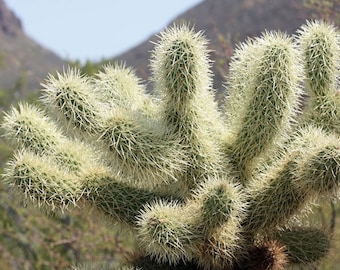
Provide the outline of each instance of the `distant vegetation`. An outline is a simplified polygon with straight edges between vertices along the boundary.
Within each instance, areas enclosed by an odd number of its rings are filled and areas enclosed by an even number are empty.
[[[73,61],[69,61],[68,64],[72,67],[79,69],[81,72],[81,73],[89,75],[93,75],[99,71],[105,65],[112,63],[112,59],[105,59],[105,58],[98,62],[95,62],[88,60],[84,63],[82,64],[79,60]]]
[[[314,18],[317,19],[321,18],[325,20],[326,21],[331,22],[339,26],[340,24],[340,2],[337,0],[303,0],[303,3],[305,8],[314,12]]]

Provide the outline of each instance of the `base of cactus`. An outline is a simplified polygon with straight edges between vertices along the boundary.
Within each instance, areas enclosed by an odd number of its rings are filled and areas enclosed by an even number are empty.
[[[277,241],[267,241],[257,245],[251,244],[249,245],[247,255],[245,253],[243,259],[228,265],[209,266],[209,264],[201,265],[195,261],[179,261],[176,265],[172,265],[155,261],[152,257],[143,253],[133,253],[127,259],[126,263],[135,269],[150,270],[258,270],[277,269],[275,270],[285,269],[289,262],[288,254],[286,248]]]
[[[164,263],[159,263],[154,260],[149,256],[145,256],[140,254],[133,254],[128,259],[128,263],[134,267],[134,269],[153,270],[202,270],[201,266],[200,268],[196,263],[185,261],[187,262],[182,261],[175,265],[171,265]]]

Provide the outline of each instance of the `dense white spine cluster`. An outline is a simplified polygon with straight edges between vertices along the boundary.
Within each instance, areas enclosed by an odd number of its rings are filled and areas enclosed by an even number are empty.
[[[48,112],[27,104],[20,104],[5,115],[3,126],[5,135],[17,149],[4,174],[4,181],[22,193],[23,197],[46,209],[65,211],[69,205],[96,207],[111,219],[133,230],[142,252],[131,259],[132,269],[258,269],[275,270],[284,269],[288,265],[315,262],[326,255],[330,246],[330,237],[321,230],[296,221],[315,200],[338,193],[340,179],[340,150],[339,39],[338,29],[321,22],[309,22],[293,37],[278,32],[266,32],[261,37],[249,40],[239,46],[231,62],[227,99],[222,113],[214,98],[207,41],[201,32],[196,33],[186,25],[172,27],[162,32],[152,54],[151,65],[156,95],[148,94],[133,70],[122,64],[107,65],[93,77],[82,75],[75,69],[68,69],[62,74],[48,77],[44,85],[42,100]],[[302,94],[309,95],[303,106],[300,102]]]

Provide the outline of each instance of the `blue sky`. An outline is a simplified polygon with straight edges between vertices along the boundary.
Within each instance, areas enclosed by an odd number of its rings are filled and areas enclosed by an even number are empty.
[[[170,0],[166,1],[158,0],[98,0],[94,1],[90,0],[4,0],[10,9],[21,19],[25,32],[40,44],[56,53],[63,58],[84,61],[88,59],[93,60],[99,60],[103,57],[111,57],[121,53],[137,45],[162,29],[174,18],[188,9],[202,2],[202,0]]]

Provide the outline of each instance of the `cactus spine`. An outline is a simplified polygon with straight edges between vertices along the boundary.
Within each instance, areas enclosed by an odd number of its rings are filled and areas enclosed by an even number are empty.
[[[322,22],[311,22],[303,26],[295,38],[281,33],[268,32],[239,46],[231,63],[228,91],[223,113],[219,110],[213,94],[207,42],[201,32],[196,33],[185,25],[172,27],[162,32],[152,54],[151,66],[156,95],[147,95],[132,69],[118,64],[107,66],[92,78],[70,69],[56,76],[49,76],[44,85],[42,101],[53,112],[53,116],[27,104],[21,104],[6,114],[3,125],[6,137],[19,149],[7,166],[4,181],[24,194],[24,198],[53,211],[75,205],[82,207],[96,207],[109,217],[134,231],[142,249],[128,261],[133,269],[283,269],[289,265],[310,263],[322,259],[330,248],[330,236],[323,231],[297,220],[304,215],[311,202],[336,193],[339,187],[340,176],[339,105],[338,77],[339,63],[339,33],[337,29]],[[306,92],[309,96],[305,109],[301,109],[300,98]]]

